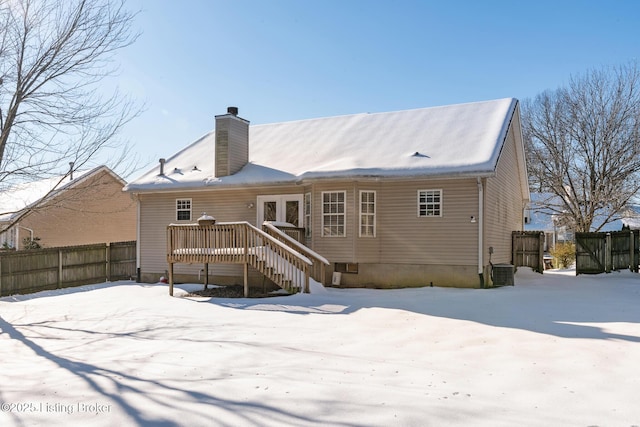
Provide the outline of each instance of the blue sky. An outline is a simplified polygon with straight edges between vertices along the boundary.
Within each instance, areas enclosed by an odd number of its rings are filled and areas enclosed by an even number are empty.
[[[147,106],[144,112],[125,128],[122,137],[129,140],[147,170],[160,157],[169,157],[213,128],[215,115],[225,113],[227,106],[239,106],[240,116],[256,124],[366,112],[390,111],[511,97],[524,99],[565,84],[571,76],[596,67],[621,65],[640,58],[640,1],[512,1],[246,0],[126,0],[130,9],[141,10],[134,25],[142,33],[137,42],[118,55],[121,70],[118,80],[119,88]]]

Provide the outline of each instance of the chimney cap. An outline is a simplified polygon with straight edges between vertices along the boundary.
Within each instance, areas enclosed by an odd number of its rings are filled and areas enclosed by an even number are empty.
[[[239,112],[238,107],[233,106],[229,106],[227,109],[227,113],[232,115],[237,116]]]

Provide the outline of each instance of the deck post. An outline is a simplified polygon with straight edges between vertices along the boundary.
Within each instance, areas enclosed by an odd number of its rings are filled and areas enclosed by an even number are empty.
[[[208,287],[209,266],[209,265],[210,264],[206,263],[204,265],[204,289],[206,290]]]
[[[249,244],[248,239],[249,229],[246,223],[242,229],[243,231],[243,242],[244,248],[243,255],[244,261],[243,268],[244,290],[244,298],[248,298],[249,295],[248,276],[249,257],[248,252]]]
[[[173,296],[173,283],[174,285],[173,276],[173,262],[169,263],[169,295],[172,296]]]
[[[309,267],[308,264],[304,270],[305,276],[304,293],[310,293],[309,285],[310,279],[310,274]]]
[[[244,297],[247,298],[248,298],[249,294],[248,279],[248,264],[246,261],[243,265],[244,285]]]

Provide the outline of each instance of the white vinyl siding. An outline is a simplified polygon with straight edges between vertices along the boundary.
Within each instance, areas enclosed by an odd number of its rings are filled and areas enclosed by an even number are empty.
[[[345,204],[346,200],[346,191],[336,191],[334,192],[323,192],[322,195],[323,206],[322,225],[322,237],[346,237],[346,208]]]
[[[440,217],[442,216],[442,192],[441,188],[436,190],[418,190],[418,217],[427,217],[431,216]]]
[[[360,206],[359,229],[359,237],[376,237],[376,191],[366,191],[360,190]]]
[[[191,213],[192,207],[192,199],[176,199],[176,221],[190,221],[192,217]]]

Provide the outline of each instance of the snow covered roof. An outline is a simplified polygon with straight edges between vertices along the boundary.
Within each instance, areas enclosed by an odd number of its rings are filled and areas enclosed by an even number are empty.
[[[93,169],[73,172],[74,179],[70,180],[68,174],[56,176],[41,180],[14,185],[4,191],[0,191],[0,222],[6,222],[11,221],[23,213],[25,209],[31,207],[45,199],[52,197],[62,191],[73,186],[100,171],[107,171],[121,181],[124,187],[126,183],[106,166],[100,166]]]
[[[219,178],[214,176],[215,130],[209,133],[165,161],[165,175],[159,175],[159,164],[124,188],[129,191],[150,191],[288,183],[311,179],[368,177],[459,176],[488,176],[494,173],[498,158],[510,123],[516,110],[517,99],[507,98],[490,101],[372,114],[367,113],[261,125],[252,125],[249,129],[249,163],[236,174]]]

